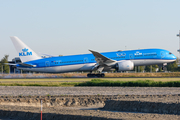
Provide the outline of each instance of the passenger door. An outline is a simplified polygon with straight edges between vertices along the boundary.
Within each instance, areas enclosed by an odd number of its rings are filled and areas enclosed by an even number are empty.
[[[129,58],[130,60],[134,59],[134,58],[133,54],[129,54]]]
[[[50,67],[50,62],[48,61],[46,61],[45,64],[46,67]]]
[[[88,63],[89,62],[87,57],[85,58],[84,59],[84,63]]]
[[[161,58],[164,58],[165,56],[165,52],[163,51],[160,52]]]

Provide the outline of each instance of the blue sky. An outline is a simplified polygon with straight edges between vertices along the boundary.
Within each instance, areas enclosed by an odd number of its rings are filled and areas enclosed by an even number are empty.
[[[135,0],[83,0],[28,0],[0,0],[0,59],[6,54],[8,54],[10,60],[18,55],[9,37],[10,36],[17,36],[32,49],[38,54],[43,53],[54,55],[65,55],[91,53],[87,49],[91,49],[99,52],[103,52],[121,50],[128,49],[151,48],[160,48],[168,50],[177,56],[179,56],[177,50],[179,47],[179,39],[176,35],[180,29],[180,0]]]

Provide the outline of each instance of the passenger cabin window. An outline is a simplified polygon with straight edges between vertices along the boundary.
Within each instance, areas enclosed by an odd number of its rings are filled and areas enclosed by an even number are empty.
[[[83,62],[83,60],[78,60],[74,61],[63,61],[59,63],[74,63],[79,62]]]

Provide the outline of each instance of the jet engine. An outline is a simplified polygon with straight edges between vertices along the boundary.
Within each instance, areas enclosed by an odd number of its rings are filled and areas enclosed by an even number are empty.
[[[122,62],[117,62],[115,66],[116,66],[116,70],[119,71],[127,71],[135,69],[134,68],[134,63],[130,61],[120,61]]]

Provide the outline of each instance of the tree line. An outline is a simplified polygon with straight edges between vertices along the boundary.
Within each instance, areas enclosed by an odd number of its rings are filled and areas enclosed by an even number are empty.
[[[143,72],[160,72],[165,71],[168,70],[166,71],[176,72],[180,71],[180,67],[179,69],[177,62],[178,62],[178,58],[177,60],[171,63],[167,63],[167,64],[166,68],[165,66],[166,70],[164,70],[162,66],[154,65],[141,66],[137,66],[137,68],[134,68],[134,71]]]
[[[0,63],[0,73],[9,73],[10,68],[8,67],[10,66],[4,63],[8,63],[8,59],[9,55],[5,55],[1,60]]]

